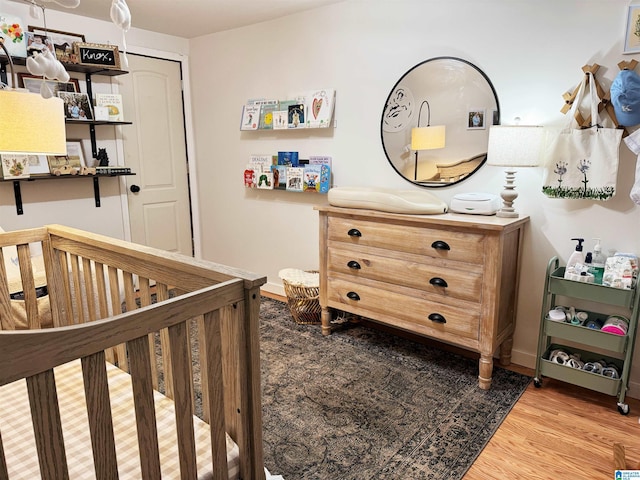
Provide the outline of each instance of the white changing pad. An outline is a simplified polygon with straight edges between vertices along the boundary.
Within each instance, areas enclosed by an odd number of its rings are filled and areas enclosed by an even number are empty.
[[[448,205],[430,192],[418,190],[399,190],[374,187],[334,187],[328,191],[328,200],[331,205],[336,206],[350,208],[370,209],[394,213],[419,214],[438,214],[447,213]]]

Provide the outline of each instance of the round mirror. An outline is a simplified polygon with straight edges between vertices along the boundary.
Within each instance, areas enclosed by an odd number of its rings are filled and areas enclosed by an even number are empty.
[[[500,123],[499,102],[494,88],[487,76],[479,68],[467,61],[453,57],[437,57],[418,64],[405,73],[394,86],[386,101],[381,122],[381,138],[385,153],[392,167],[405,179],[415,184],[426,187],[444,187],[453,185],[469,177],[485,163],[487,154],[489,127]]]

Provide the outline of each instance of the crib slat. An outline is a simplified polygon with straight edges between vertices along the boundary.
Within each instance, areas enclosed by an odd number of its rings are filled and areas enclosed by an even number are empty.
[[[173,369],[173,384],[177,435],[179,448],[179,456],[181,477],[184,480],[197,478],[196,457],[196,450],[194,435],[191,379],[192,379],[188,330],[186,323],[178,323],[168,329],[171,353],[171,362]]]
[[[148,338],[144,336],[127,342],[127,348],[129,352],[136,419],[142,476],[146,480],[156,480],[161,478],[157,426],[154,405],[149,354]]]
[[[31,262],[30,248],[28,244],[17,245],[18,258],[22,283],[22,287],[24,295],[24,302],[27,319],[28,329],[40,329],[40,324],[38,316],[37,302],[35,288],[35,284]]]
[[[70,254],[71,272],[73,283],[74,302],[73,309],[74,307],[73,323],[78,323],[80,324],[85,323],[83,303],[83,295],[81,287],[80,275],[79,260],[77,255]]]
[[[222,349],[220,325],[220,310],[205,314],[204,320],[199,319],[199,346],[201,362],[201,378],[203,409],[206,420],[210,427],[213,469],[212,477],[228,480],[228,472],[226,454],[226,446],[224,415],[224,405],[222,364]]]
[[[8,472],[7,468],[6,459],[3,446],[2,437],[0,433],[0,478],[4,479],[8,478]]]
[[[92,321],[96,320],[96,313],[95,294],[91,263],[89,259],[83,257],[82,262],[84,279],[85,295],[86,300],[87,304],[87,309],[88,317],[87,321]]]
[[[97,480],[112,480],[118,478],[118,474],[112,418],[105,362],[105,352],[99,352],[93,355],[82,358],[82,367],[89,424],[91,435],[93,458]]]
[[[26,379],[28,393],[40,470],[42,478],[49,479],[58,479],[65,480],[69,478],[56,388],[53,370],[51,369]]]
[[[156,355],[155,337],[155,333],[148,334],[150,355],[150,362],[154,389],[158,391],[158,371]],[[140,306],[143,307],[151,305],[152,301],[150,283],[148,278],[144,277],[139,277],[139,292]]]
[[[170,359],[170,347],[168,335],[166,328],[160,331],[161,348],[162,352],[163,371],[165,390],[165,395],[169,398],[174,399],[173,388],[173,376],[172,367]],[[156,297],[157,303],[169,299],[168,288],[166,284],[156,284]]]
[[[108,266],[108,273],[112,311],[114,316],[122,313],[122,308],[120,296],[120,290],[118,278],[118,271],[115,267]],[[119,345],[113,348],[116,362],[121,369],[128,372],[128,365],[125,347],[124,345]]]
[[[4,255],[2,249],[0,249],[0,329],[10,330],[14,330],[15,327],[11,307],[10,299],[7,276],[4,261]]]
[[[64,251],[58,251],[58,258],[64,294],[64,299],[60,302],[64,309],[64,313],[61,319],[61,326],[73,325],[73,307],[71,301],[71,289],[69,275],[69,267],[67,255]]]

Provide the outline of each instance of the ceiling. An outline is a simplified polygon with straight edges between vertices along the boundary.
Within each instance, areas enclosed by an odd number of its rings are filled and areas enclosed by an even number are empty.
[[[249,25],[282,17],[292,14],[326,5],[340,2],[345,0],[173,0],[128,0],[127,4],[131,12],[133,27],[185,38],[190,38]],[[46,9],[52,9],[103,20],[110,21],[111,0],[81,0],[80,6],[74,9],[67,9],[50,0],[45,0]]]

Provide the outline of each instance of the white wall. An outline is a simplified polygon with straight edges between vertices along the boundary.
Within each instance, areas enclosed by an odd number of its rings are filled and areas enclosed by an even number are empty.
[[[353,0],[254,26],[197,38],[191,42],[193,106],[200,193],[203,257],[268,274],[268,290],[281,293],[278,271],[283,267],[318,268],[318,219],[313,205],[325,203],[326,197],[282,192],[247,190],[242,185],[242,172],[250,154],[297,150],[303,155],[324,154],[333,156],[334,185],[370,185],[400,188],[417,188],[400,178],[386,161],[378,132],[383,105],[393,85],[409,68],[431,57],[449,55],[473,62],[491,78],[499,97],[503,124],[519,116],[524,124],[558,125],[564,121],[562,95],[581,81],[583,64],[599,63],[598,78],[607,88],[618,71],[617,63],[635,57],[622,54],[628,0]],[[640,253],[639,223],[640,209],[627,197],[634,180],[635,157],[622,146],[617,197],[605,203],[548,199],[541,194],[541,169],[525,169],[517,174],[518,210],[532,218],[525,236],[513,360],[519,364],[534,367],[545,269],[550,257],[557,255],[565,262],[573,249],[572,236],[584,237],[589,250],[594,237],[602,237],[603,248]],[[247,99],[259,97],[282,98],[300,91],[331,86],[337,89],[336,128],[329,131],[291,132],[239,132],[241,107]],[[471,191],[501,192],[504,179],[503,169],[487,166],[465,183],[433,191],[447,202],[455,193]],[[635,391],[639,393],[640,357],[638,353],[632,377]]]
[[[52,223],[59,223],[119,238],[128,238],[128,218],[126,214],[126,191],[123,178],[100,178],[101,207],[96,209],[94,201],[93,183],[91,179],[40,180],[31,182],[20,182],[24,209],[24,215],[16,215],[12,182],[0,182],[0,226],[7,230],[35,227]],[[122,50],[122,32],[110,22],[105,22],[51,10],[46,11],[47,28],[75,33],[84,34],[87,42],[117,44]],[[151,49],[187,55],[189,51],[188,40],[140,30],[133,28],[127,33],[126,40],[129,50]],[[106,147],[111,165],[123,164],[120,132],[124,127],[96,126],[97,147]],[[44,26],[43,20],[30,17],[28,5],[15,2],[0,2],[0,12],[7,14],[18,15],[27,25]],[[88,163],[92,161],[88,126],[67,126],[67,139],[83,139],[84,154]],[[92,76],[93,92],[118,92],[118,77]],[[86,92],[85,75],[71,72],[71,76],[79,79],[82,92]],[[105,1],[105,10],[110,5]]]

